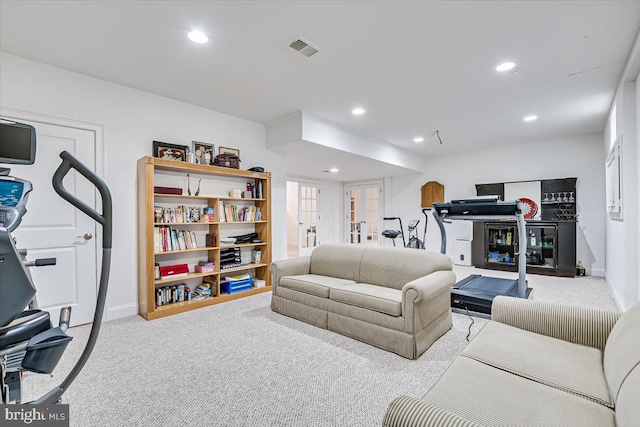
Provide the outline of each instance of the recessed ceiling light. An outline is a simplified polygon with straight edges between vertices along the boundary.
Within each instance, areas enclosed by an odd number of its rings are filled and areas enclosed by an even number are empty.
[[[352,114],[355,115],[363,115],[365,112],[365,110],[361,108],[356,108],[352,110]]]
[[[534,121],[538,119],[538,116],[536,115],[532,115],[528,116],[525,116],[523,120],[527,122]]]
[[[197,43],[205,43],[208,41],[208,37],[203,33],[199,31],[195,30],[188,33],[188,35],[189,39]]]
[[[496,70],[500,72],[503,72],[513,70],[516,66],[516,64],[512,62],[504,62],[496,67]]]
[[[339,171],[339,169],[334,167],[334,168],[329,169],[329,172],[334,173],[340,172]]]
[[[422,137],[417,137],[413,139],[414,142],[419,143],[423,142],[424,140],[424,138]]]

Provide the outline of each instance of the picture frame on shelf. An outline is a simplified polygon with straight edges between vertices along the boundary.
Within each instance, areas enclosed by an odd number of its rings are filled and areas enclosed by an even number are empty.
[[[226,147],[219,146],[218,154],[229,154],[237,156],[239,159],[240,157],[240,150],[238,149]]]
[[[153,156],[159,158],[168,160],[181,161],[183,162],[186,161],[188,147],[186,146],[158,141],[153,141]]]
[[[192,141],[193,162],[197,164],[211,165],[213,164],[215,145],[213,144],[197,141]]]

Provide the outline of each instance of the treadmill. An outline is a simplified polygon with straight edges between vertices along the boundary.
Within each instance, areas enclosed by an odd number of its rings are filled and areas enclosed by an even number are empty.
[[[453,312],[468,313],[479,317],[490,318],[492,304],[495,297],[501,295],[523,298],[528,298],[532,290],[527,286],[526,275],[526,259],[516,242],[515,255],[518,260],[518,279],[507,279],[478,275],[472,275],[454,284],[451,290],[451,304]],[[441,253],[446,254],[447,239],[444,223],[455,220],[484,221],[516,221],[518,232],[518,242],[526,242],[526,227],[519,200],[509,201],[501,201],[499,196],[479,196],[470,198],[454,200],[447,202],[433,204],[433,214],[441,232]]]

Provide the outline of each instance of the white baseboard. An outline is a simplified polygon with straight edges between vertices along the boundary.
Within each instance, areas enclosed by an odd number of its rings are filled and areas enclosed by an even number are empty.
[[[138,314],[138,306],[137,302],[132,304],[127,304],[108,308],[107,311],[105,320],[108,321],[131,316]]]
[[[605,271],[602,269],[586,269],[586,274],[589,275],[599,277],[605,277]]]
[[[604,278],[605,276],[605,281],[611,292],[613,296],[615,304],[620,311],[623,312],[627,310],[627,307],[623,303],[617,292],[611,284],[605,273]]]

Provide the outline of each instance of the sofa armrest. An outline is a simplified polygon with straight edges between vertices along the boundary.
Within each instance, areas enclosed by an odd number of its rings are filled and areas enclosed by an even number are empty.
[[[518,298],[499,296],[494,299],[492,307],[492,320],[532,332],[563,340],[604,350],[605,345],[610,332],[621,315],[619,311],[598,309],[591,307],[522,299]]]
[[[422,330],[445,312],[450,311],[451,304],[450,297],[450,288],[455,283],[456,277],[452,271],[438,271],[412,281],[404,285],[402,292],[402,314],[406,317],[405,332],[414,333]]]
[[[405,396],[400,396],[393,401],[389,406],[383,420],[383,427],[478,427],[482,426],[465,419],[456,414],[421,400]]]
[[[307,256],[303,257],[281,260],[272,262],[270,266],[270,270],[272,275],[272,284],[274,291],[283,276],[291,276],[309,274],[311,257]]]
[[[425,300],[431,300],[434,296],[439,294],[451,287],[455,283],[456,275],[451,271],[437,271],[414,280],[404,285],[402,289],[402,296],[403,304],[406,304],[410,299],[412,303],[418,303]],[[415,292],[415,301],[407,294],[412,290]]]

